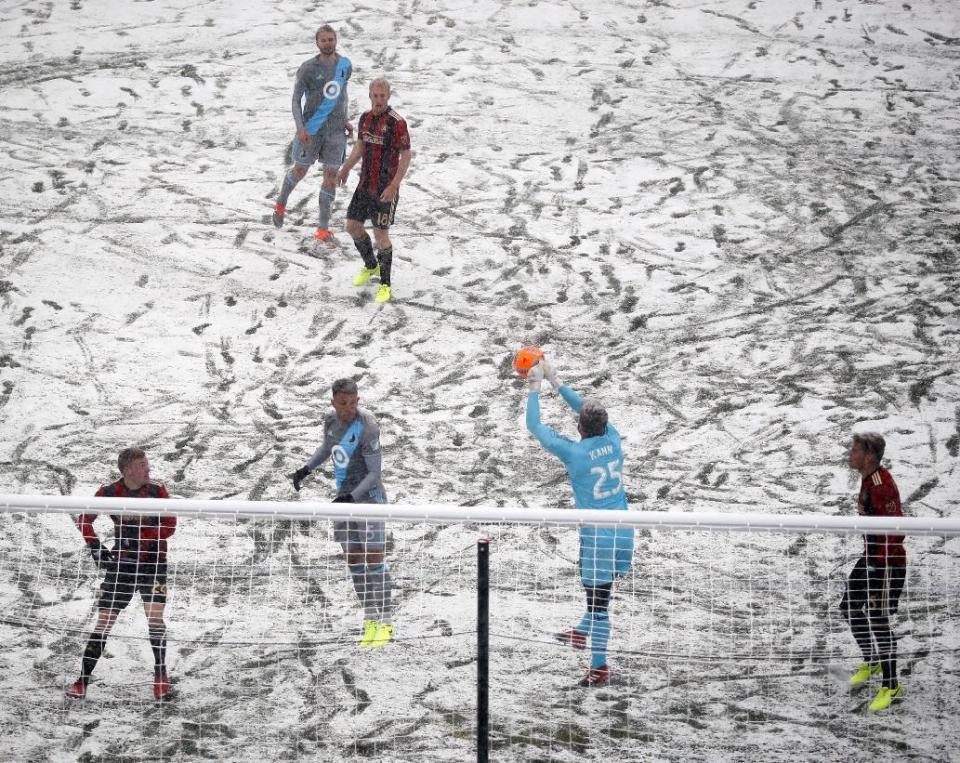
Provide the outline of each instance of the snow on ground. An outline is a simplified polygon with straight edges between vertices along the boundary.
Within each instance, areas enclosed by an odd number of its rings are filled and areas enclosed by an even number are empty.
[[[351,374],[383,426],[392,501],[568,507],[567,481],[522,430],[524,390],[509,372],[509,352],[527,341],[543,345],[572,386],[602,398],[627,441],[629,492],[635,509],[850,513],[855,486],[842,461],[853,428],[881,430],[910,515],[955,516],[960,426],[958,319],[960,13],[950,1],[718,0],[711,2],[462,2],[330,3],[13,1],[0,7],[0,199],[0,492],[88,494],[111,477],[116,451],[133,442],[148,448],[156,473],[178,497],[294,498],[285,477],[313,450],[332,379]],[[11,756],[33,760],[464,760],[472,755],[474,528],[393,525],[392,565],[399,585],[398,644],[373,656],[352,646],[357,613],[329,527],[267,522],[185,522],[173,542],[170,622],[178,703],[150,706],[142,615],[131,610],[119,624],[86,705],[66,705],[59,688],[74,676],[97,580],[66,517],[3,518],[1,722]],[[572,530],[494,527],[493,756],[497,760],[655,760],[957,758],[958,542],[915,538],[900,629],[907,701],[881,719],[869,718],[843,685],[854,645],[833,611],[858,539],[657,533],[641,538],[637,563],[614,604],[617,682],[601,692],[570,690],[585,661],[545,643],[580,610]],[[415,158],[397,210],[395,300],[382,308],[349,284],[360,262],[353,251],[314,252],[310,243],[318,182],[311,174],[293,194],[287,228],[275,232],[267,217],[285,166],[292,75],[324,20],[341,29],[340,50],[354,60],[353,115],[366,108],[366,82],[386,73],[414,138]],[[548,393],[544,419],[573,435],[572,419]],[[304,489],[307,498],[329,497],[328,476]]]

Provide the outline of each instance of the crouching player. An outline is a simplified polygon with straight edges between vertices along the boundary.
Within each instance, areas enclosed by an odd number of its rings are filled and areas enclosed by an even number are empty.
[[[576,507],[584,509],[628,509],[622,478],[623,457],[619,432],[609,423],[607,411],[597,402],[584,400],[569,387],[558,383],[556,371],[545,358],[529,371],[526,426],[546,450],[561,459],[567,470],[574,493]],[[583,526],[580,530],[580,576],[586,595],[586,611],[579,624],[572,629],[556,635],[558,640],[577,649],[585,649],[589,638],[592,657],[590,670],[579,685],[592,687],[607,684],[610,675],[606,654],[610,632],[609,605],[614,580],[628,572],[632,560],[634,528]],[[578,430],[581,439],[577,442],[562,436],[540,421],[539,393],[544,377],[558,390],[566,403],[578,414]]]
[[[96,563],[106,573],[98,597],[98,618],[83,653],[80,677],[66,691],[67,696],[77,699],[84,698],[93,671],[104,649],[107,637],[118,615],[130,602],[135,592],[140,594],[147,620],[149,636],[154,658],[154,697],[158,700],[167,699],[171,689],[166,670],[166,629],[164,620],[167,586],[167,539],[175,532],[176,516],[111,515],[114,525],[114,544],[111,549],[102,544],[92,525],[98,514],[81,514],[75,521]],[[170,498],[164,485],[150,480],[149,463],[142,448],[130,447],[120,452],[117,463],[122,479],[98,489],[96,496],[123,498]]]

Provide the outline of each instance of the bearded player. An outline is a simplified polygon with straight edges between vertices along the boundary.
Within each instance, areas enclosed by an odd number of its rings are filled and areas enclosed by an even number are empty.
[[[628,506],[622,480],[623,458],[620,435],[608,421],[607,411],[596,401],[585,401],[568,386],[559,384],[553,365],[545,357],[527,372],[528,391],[526,426],[546,450],[564,462],[573,489],[576,508],[626,510]],[[634,528],[583,526],[580,530],[579,572],[586,596],[586,610],[580,622],[573,629],[556,634],[557,640],[576,649],[585,649],[589,638],[591,654],[591,669],[580,682],[580,686],[593,687],[607,684],[610,676],[606,652],[610,633],[609,604],[614,581],[628,572],[632,561],[634,538]],[[548,380],[578,416],[579,442],[562,436],[540,421],[540,389],[544,379]]]
[[[319,218],[315,238],[322,242],[332,239],[329,224],[331,209],[336,193],[336,176],[345,156],[346,136],[353,133],[347,117],[348,102],[347,83],[352,73],[352,65],[349,59],[336,53],[337,37],[335,30],[330,25],[324,25],[316,32],[315,41],[320,53],[299,66],[296,76],[292,102],[292,112],[296,129],[291,152],[294,164],[286,173],[272,216],[273,224],[279,228],[283,225],[289,195],[313,164],[320,162],[323,168],[323,178],[319,196]]]

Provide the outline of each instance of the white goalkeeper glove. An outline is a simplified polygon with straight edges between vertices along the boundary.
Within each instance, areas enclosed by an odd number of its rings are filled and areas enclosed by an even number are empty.
[[[556,389],[558,389],[560,385],[558,379],[556,370],[552,363],[545,357],[539,364],[542,368],[544,378]]]
[[[540,361],[530,369],[527,374],[528,391],[540,392],[541,387],[544,377],[544,370]]]

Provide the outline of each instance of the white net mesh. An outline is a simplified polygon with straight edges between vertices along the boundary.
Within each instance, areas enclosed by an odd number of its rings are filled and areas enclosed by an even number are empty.
[[[490,743],[492,760],[668,759],[847,758],[888,754],[892,744],[904,754],[945,759],[957,753],[953,715],[960,642],[960,540],[952,536],[910,536],[907,584],[896,621],[905,698],[892,716],[865,713],[877,682],[852,691],[846,681],[861,659],[838,605],[847,573],[861,552],[860,536],[782,532],[639,529],[631,573],[617,582],[611,606],[610,685],[589,690],[576,685],[589,668],[590,654],[559,645],[552,634],[575,625],[584,612],[584,596],[577,572],[578,528],[554,523],[388,521],[388,562],[394,585],[396,640],[381,650],[359,649],[362,614],[329,520],[185,516],[171,540],[167,627],[174,701],[158,704],[151,698],[152,662],[144,615],[137,596],[118,619],[83,703],[65,698],[62,689],[76,678],[101,579],[67,514],[2,512],[0,587],[3,599],[0,727],[18,759],[48,759],[55,747],[65,760],[467,760],[475,755],[477,538],[490,536]],[[104,538],[110,520],[101,517],[96,525]]]

